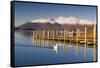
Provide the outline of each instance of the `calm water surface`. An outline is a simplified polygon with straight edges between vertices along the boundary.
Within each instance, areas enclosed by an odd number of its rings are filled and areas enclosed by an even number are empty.
[[[84,43],[83,45],[81,44],[72,44],[64,42],[56,41],[45,40],[33,39],[32,31],[15,31],[15,62],[16,66],[31,65],[49,64],[62,63],[66,63],[79,62],[83,62],[96,61],[96,49],[92,47],[84,47]],[[60,48],[56,49],[54,48],[55,44],[56,45]]]

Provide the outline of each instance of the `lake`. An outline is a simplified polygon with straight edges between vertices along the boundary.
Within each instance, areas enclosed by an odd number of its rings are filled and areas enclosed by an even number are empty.
[[[56,64],[65,63],[63,64],[68,63],[83,62],[87,62],[96,61],[96,48],[94,48],[90,46],[87,45],[85,48],[84,44],[80,44],[68,43],[60,41],[46,40],[34,39],[33,36],[32,31],[26,31],[28,30],[24,31],[24,30],[22,31],[15,31],[15,65],[18,66],[36,65],[49,64]],[[58,48],[53,47],[55,46],[58,46]]]

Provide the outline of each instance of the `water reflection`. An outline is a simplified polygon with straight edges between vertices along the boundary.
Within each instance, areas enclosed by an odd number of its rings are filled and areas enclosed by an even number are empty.
[[[93,61],[96,61],[97,56],[96,58],[96,53],[97,49],[96,51],[96,45],[94,43],[93,52]]]
[[[80,46],[77,42],[75,46],[74,44],[76,51],[76,56],[78,56],[80,51]]]
[[[93,61],[96,61],[96,48],[94,44],[94,46],[92,45],[90,46],[86,44],[82,44],[76,43],[77,44],[73,43],[68,43],[64,41],[63,42],[58,40],[59,41],[51,40],[46,40],[38,39],[34,39],[34,35],[32,39],[34,41],[32,41],[35,46],[38,47],[46,48],[51,49],[56,55],[58,53],[60,49],[64,50],[64,53],[67,54],[67,53],[72,51],[73,52],[74,52],[76,56],[79,56],[81,52],[81,50],[79,49],[83,48],[83,50],[84,62],[88,61],[86,60],[87,58],[87,48],[93,48]]]
[[[58,44],[57,44],[53,46],[53,49],[56,54],[58,53],[58,48],[59,48]]]
[[[16,53],[15,53],[17,57],[15,57],[16,61],[16,65],[28,65],[32,64],[30,65],[45,64],[60,63],[65,63],[80,62],[85,62],[94,61],[98,60],[95,58],[97,57],[96,52],[96,47],[97,49],[96,45],[90,45],[75,43],[69,42],[69,43],[65,41],[55,40],[57,41],[53,40],[48,40],[38,39],[34,39],[34,36],[31,32],[31,35],[28,35],[28,31],[27,34],[23,34],[27,32],[24,32],[19,31],[15,33],[15,42],[16,46],[15,48],[16,52],[15,50]]]
[[[87,49],[87,45],[85,43],[84,45],[84,63],[86,61]]]

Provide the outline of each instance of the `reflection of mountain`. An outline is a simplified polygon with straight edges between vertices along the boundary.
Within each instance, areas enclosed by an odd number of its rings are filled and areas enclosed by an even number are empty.
[[[73,17],[67,18],[60,17],[57,19],[51,19],[53,18],[49,19],[39,19],[28,22],[18,27],[16,27],[16,29],[29,30],[36,30],[49,29],[57,29],[55,30],[65,29],[69,30],[79,28],[82,30],[84,30],[84,27],[87,26],[87,28],[91,29],[92,27],[93,29],[93,24],[96,22],[85,20],[80,20],[79,18],[79,20]]]

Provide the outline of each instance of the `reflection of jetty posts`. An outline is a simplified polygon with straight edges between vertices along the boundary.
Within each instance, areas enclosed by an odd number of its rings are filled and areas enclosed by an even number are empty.
[[[96,44],[96,26],[94,26],[94,28],[92,32],[94,32],[90,34],[92,34],[94,35],[91,35],[91,37],[87,34],[89,33],[91,32],[89,32],[87,33],[87,29],[88,30],[86,26],[84,29],[84,31],[80,31],[80,30],[78,27],[75,32],[74,30],[69,31],[65,29],[61,30],[52,30],[54,29],[50,30],[49,29],[47,30],[43,29],[45,30],[37,30],[33,31],[34,37],[34,39],[38,39],[49,40],[56,40],[68,42],[70,41],[72,44],[73,42],[80,43],[82,40],[82,43],[87,44],[87,42],[91,42],[91,40],[93,44]]]
[[[87,36],[87,30],[85,26],[85,46],[86,48]]]
[[[87,51],[87,46],[88,48],[87,43],[89,41],[90,41],[92,40],[88,38],[88,32],[89,34],[88,29],[86,26],[83,31],[83,32],[79,30],[81,29],[76,29],[76,31],[72,30],[71,32],[65,29],[63,30],[37,30],[33,31],[33,41],[36,41],[34,43],[38,44],[37,45],[37,46],[42,47],[42,44],[43,46],[43,47],[50,48],[48,47],[52,48],[52,45],[55,45],[51,42],[50,41],[48,46],[44,46],[44,45],[47,45],[47,43],[45,43],[45,41],[50,40],[56,40],[61,41],[59,40],[66,42],[69,42],[71,38],[71,42],[75,41],[77,43],[76,46],[76,57],[79,53],[79,51],[80,49],[78,45],[80,41],[84,41],[84,61],[88,60],[86,58],[88,52]],[[93,61],[96,61],[96,26],[95,24],[93,30],[92,28],[93,34],[92,32],[93,36],[92,34],[93,48]],[[66,51],[69,52],[67,51],[71,49],[68,49],[68,46],[67,46],[68,45],[64,46],[65,50],[66,53]],[[70,35],[72,35],[70,39],[69,36],[69,32],[73,34]],[[81,35],[85,36],[82,38],[80,38]],[[65,44],[67,43],[63,43]],[[42,43],[43,41],[43,44]]]

